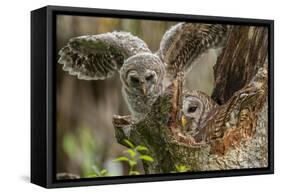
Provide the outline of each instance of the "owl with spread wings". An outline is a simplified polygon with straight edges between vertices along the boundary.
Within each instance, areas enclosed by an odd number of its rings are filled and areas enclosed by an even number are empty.
[[[122,94],[128,106],[133,120],[137,121],[143,118],[150,110],[153,104],[158,97],[164,91],[164,80],[173,80],[176,76],[178,72],[184,72],[190,70],[195,59],[212,48],[219,48],[223,46],[227,31],[227,26],[218,24],[178,23],[170,28],[164,35],[160,43],[159,49],[156,53],[152,53],[145,42],[139,38],[127,32],[112,32],[95,35],[89,35],[72,38],[59,52],[60,57],[58,62],[63,65],[63,70],[83,80],[99,80],[109,78],[119,71],[122,86]]]

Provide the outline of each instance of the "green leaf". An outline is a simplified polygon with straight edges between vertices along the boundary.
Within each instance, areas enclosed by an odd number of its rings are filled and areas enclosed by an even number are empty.
[[[138,145],[136,148],[137,151],[149,151],[149,149],[148,148],[144,146]]]
[[[122,157],[119,157],[113,160],[115,162],[124,161],[128,161],[130,160],[126,157],[124,156],[120,156]]]
[[[131,171],[130,170],[129,175],[139,175],[141,174],[137,171]]]
[[[182,165],[175,165],[176,171],[179,172],[186,172],[192,169],[188,166]]]
[[[145,155],[141,155],[140,154],[139,159],[144,160],[149,162],[153,162],[154,160],[151,156]]]
[[[103,177],[104,176],[108,174],[108,171],[106,169],[102,169],[100,173]]]
[[[129,160],[129,165],[132,167],[138,164],[137,163],[137,162],[132,160]]]
[[[128,145],[130,148],[134,148],[135,147],[129,140],[125,139],[124,138],[124,143]]]
[[[132,149],[129,149],[124,151],[125,153],[129,153],[129,154],[133,159],[136,155],[136,152],[133,150]]]

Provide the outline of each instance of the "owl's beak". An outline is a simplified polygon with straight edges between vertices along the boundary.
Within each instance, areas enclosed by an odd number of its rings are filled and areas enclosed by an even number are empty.
[[[183,128],[185,128],[188,122],[187,118],[183,115],[181,117],[181,123]]]
[[[147,94],[147,90],[145,85],[143,83],[142,87],[142,91],[145,97]]]

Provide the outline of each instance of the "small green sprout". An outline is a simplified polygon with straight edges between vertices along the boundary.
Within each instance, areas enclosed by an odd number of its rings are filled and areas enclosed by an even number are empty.
[[[147,147],[140,145],[136,146],[128,140],[126,138],[123,142],[131,148],[125,150],[124,153],[127,155],[118,157],[113,161],[118,162],[124,162],[128,163],[129,167],[129,175],[138,175],[141,173],[136,170],[136,169],[138,162],[142,160],[148,162],[152,162],[155,160],[149,155],[148,154],[149,150]]]
[[[86,176],[88,178],[94,178],[99,177],[110,176],[107,170],[106,169],[102,169],[100,170],[97,166],[93,165],[92,167],[93,171],[94,172]]]
[[[175,165],[175,170],[170,172],[173,173],[181,173],[186,172],[191,170],[191,167],[184,165]]]

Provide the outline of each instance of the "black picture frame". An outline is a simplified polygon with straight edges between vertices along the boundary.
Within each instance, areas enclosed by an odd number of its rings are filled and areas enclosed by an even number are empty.
[[[71,7],[51,6],[47,6],[31,12],[31,182],[38,185],[48,188],[112,184],[175,180],[202,178],[223,177],[249,175],[268,174],[274,173],[274,94],[273,88],[274,73],[274,20],[269,20],[207,16],[176,14],[129,11]],[[219,171],[195,172],[186,174],[184,173],[147,175],[132,176],[92,178],[73,180],[62,180],[60,181],[55,179],[55,167],[56,135],[55,131],[56,111],[56,100],[55,96],[56,80],[54,64],[56,64],[56,17],[58,14],[88,16],[96,16],[126,18],[178,21],[185,21],[215,23],[263,26],[268,27],[269,33],[269,59],[269,90],[268,107],[269,111],[268,152],[268,168],[246,169]]]

